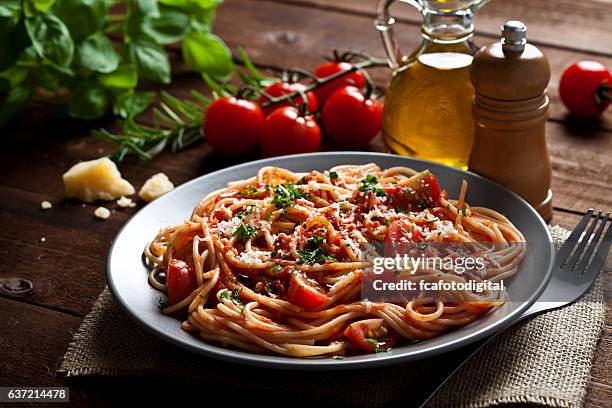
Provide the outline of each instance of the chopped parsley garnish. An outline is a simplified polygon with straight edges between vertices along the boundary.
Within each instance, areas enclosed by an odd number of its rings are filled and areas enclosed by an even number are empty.
[[[253,238],[257,236],[257,230],[253,227],[247,224],[245,224],[241,221],[239,225],[236,228],[232,235],[236,237],[242,244],[247,243],[248,239]]]
[[[391,224],[391,223],[390,219],[386,218],[385,219],[385,224],[388,228]]]
[[[258,190],[256,186],[254,185],[249,185],[244,189],[239,192],[240,195],[248,195],[254,193],[258,193]]]
[[[234,216],[240,219],[241,219],[250,214],[253,212],[253,208],[254,207],[250,206],[246,208],[246,209],[239,212]]]
[[[384,197],[388,195],[385,190],[378,186],[378,181],[376,177],[370,174],[365,177],[365,178],[361,180],[361,184],[358,189],[362,192],[370,192],[370,191],[374,192],[377,197]]]
[[[465,208],[463,208],[458,211],[465,217],[467,217],[467,209]]]
[[[274,266],[270,269],[270,273],[271,272],[273,273],[278,271],[282,269],[284,267],[280,265],[276,265]]]
[[[391,348],[383,348],[382,349],[381,344],[378,340],[374,339],[368,338],[364,340],[366,341],[365,342],[371,343],[374,347],[374,351],[375,353],[386,352],[391,350]]]
[[[269,213],[266,213],[264,217],[265,217],[266,220],[270,221],[272,217],[273,216]]]
[[[331,357],[333,358],[331,359],[337,360],[341,360],[345,357],[344,356],[336,355]]]
[[[244,309],[244,304],[241,299],[239,295],[240,295],[240,289],[236,288],[231,291],[227,290],[227,289],[220,294],[220,298],[223,299],[227,299],[231,300],[234,304],[240,307],[240,309],[241,313]]]
[[[288,207],[292,205],[292,201],[301,198],[307,198],[309,194],[298,188],[294,186],[296,185],[290,183],[286,185],[281,185],[277,186],[274,190],[274,196],[272,202],[276,207],[280,209]]]
[[[322,246],[324,239],[322,236],[313,235],[312,237],[308,238],[306,247],[303,249],[297,251],[300,256],[297,261],[298,264],[315,264],[317,263],[322,264],[328,261],[332,262],[336,261],[335,257],[331,256],[325,254]]]
[[[330,174],[330,180],[338,179],[338,177],[339,177],[337,172],[335,171],[330,171],[329,176]]]

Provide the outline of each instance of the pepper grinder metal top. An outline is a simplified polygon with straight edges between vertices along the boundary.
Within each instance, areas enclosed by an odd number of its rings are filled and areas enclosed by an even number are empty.
[[[522,52],[524,49],[527,42],[526,34],[527,32],[527,27],[523,22],[516,20],[509,20],[502,27],[502,36],[501,41],[503,52]]]

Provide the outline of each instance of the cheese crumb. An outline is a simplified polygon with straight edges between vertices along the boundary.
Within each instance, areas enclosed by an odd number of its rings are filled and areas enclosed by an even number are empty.
[[[121,198],[116,201],[117,205],[122,208],[131,208],[136,206],[132,199],[122,196]]]
[[[95,160],[87,161],[76,164],[67,171],[63,176],[63,180],[67,196],[73,198],[86,202],[92,202],[96,200],[100,200],[111,201],[123,196],[134,194],[134,188],[127,180],[123,179],[114,162],[105,157]]]
[[[157,173],[147,180],[142,187],[138,193],[139,197],[145,201],[149,202],[154,200],[175,188],[173,184],[164,173]]]
[[[40,205],[42,210],[52,209],[52,204],[48,201],[42,201]]]
[[[107,219],[109,218],[111,214],[110,210],[104,207],[98,207],[94,212],[95,217],[102,219]]]
[[[46,237],[42,237],[40,238],[41,242],[46,242]]]

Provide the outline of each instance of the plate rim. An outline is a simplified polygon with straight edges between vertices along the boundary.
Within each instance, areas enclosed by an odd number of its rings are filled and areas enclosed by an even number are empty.
[[[119,230],[113,240],[108,252],[106,268],[106,281],[113,298],[117,302],[124,313],[146,331],[168,343],[191,352],[219,360],[238,364],[286,370],[347,370],[394,365],[419,360],[452,351],[494,334],[516,323],[521,314],[537,301],[547,286],[551,278],[555,259],[554,245],[550,245],[549,259],[544,278],[530,297],[509,314],[485,327],[475,332],[446,343],[434,346],[417,353],[392,354],[384,353],[376,354],[377,358],[366,360],[338,359],[302,359],[291,357],[253,353],[241,350],[237,351],[200,340],[197,346],[159,330],[132,310],[126,300],[120,294],[111,270],[111,260],[119,239],[124,231],[147,205],[145,205],[130,217]],[[213,178],[222,173],[265,163],[271,165],[277,160],[300,159],[309,157],[344,156],[366,156],[374,158],[386,157],[419,163],[426,166],[431,165],[447,168],[455,172],[470,174],[486,184],[496,185],[517,198],[532,215],[546,234],[549,242],[553,242],[551,233],[546,223],[533,207],[517,194],[500,184],[470,171],[431,161],[386,153],[350,151],[295,154],[255,160],[227,167],[193,178],[174,189],[171,193],[187,188],[205,178]]]

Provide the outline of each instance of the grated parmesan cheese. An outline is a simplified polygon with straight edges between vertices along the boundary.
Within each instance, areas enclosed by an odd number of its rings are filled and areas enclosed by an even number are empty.
[[[131,208],[136,206],[132,199],[128,198],[129,197],[122,196],[121,198],[116,201],[116,203],[119,207],[124,208]]]
[[[42,201],[40,205],[42,210],[52,209],[52,204],[48,201]]]
[[[109,218],[111,214],[110,210],[104,207],[98,207],[94,212],[95,217],[102,219],[104,219],[104,220]]]

